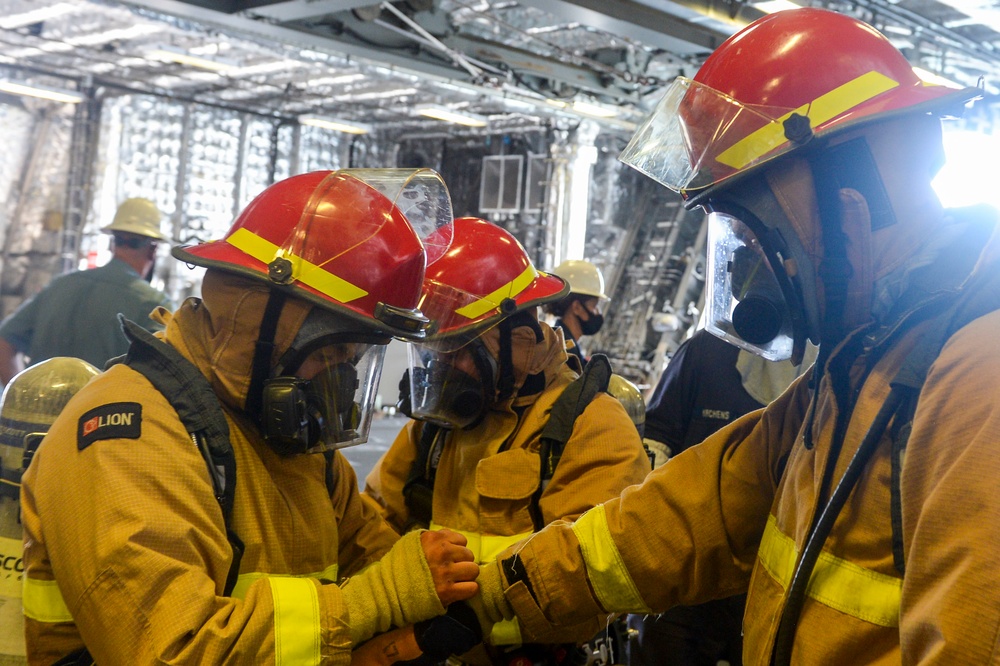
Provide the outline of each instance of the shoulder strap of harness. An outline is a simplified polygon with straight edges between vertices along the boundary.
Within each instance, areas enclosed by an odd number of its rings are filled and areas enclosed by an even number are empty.
[[[230,441],[229,427],[218,399],[208,381],[194,365],[174,349],[138,325],[120,316],[123,331],[131,343],[126,356],[116,360],[143,374],[170,403],[194,441],[206,462],[216,498],[220,504],[233,556],[224,591],[225,596],[231,594],[237,579],[244,545],[230,526],[236,486],[236,460]]]
[[[530,509],[536,532],[545,526],[540,509],[540,500],[559,463],[566,444],[572,433],[576,419],[582,413],[598,394],[607,391],[612,371],[610,361],[606,355],[598,353],[592,356],[585,366],[581,375],[567,386],[553,404],[540,437],[541,476],[539,485],[532,498]]]
[[[423,422],[417,444],[416,454],[409,473],[403,487],[404,502],[409,514],[409,523],[429,528],[432,519],[433,491],[438,457],[432,453],[436,445],[440,445],[440,439],[446,437],[450,430],[429,422]]]
[[[577,417],[582,413],[598,393],[606,392],[612,372],[609,359],[603,354],[594,354],[579,377],[567,386],[553,404],[546,424],[541,434],[541,476],[539,486],[533,495],[529,509],[536,532],[544,526],[539,505],[540,499],[559,462],[566,443],[570,437]],[[432,516],[432,502],[437,460],[434,449],[450,431],[434,424],[425,422],[422,426],[415,457],[403,489],[404,501],[412,522],[429,526]]]

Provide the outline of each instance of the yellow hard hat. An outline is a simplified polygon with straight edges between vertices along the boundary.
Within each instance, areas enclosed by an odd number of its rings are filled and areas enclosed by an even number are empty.
[[[45,434],[69,400],[92,378],[101,373],[98,369],[81,359],[68,357],[54,357],[29,367],[14,376],[4,389],[0,402],[0,449],[7,447],[18,449],[24,448],[25,438],[31,434]]]
[[[604,279],[602,273],[593,263],[583,260],[565,260],[551,272],[566,281],[570,287],[570,294],[574,294],[597,297],[603,299],[609,299],[604,290]]]
[[[636,385],[618,374],[612,374],[609,381],[607,392],[617,399],[623,406],[634,424],[641,433],[644,428],[646,407],[644,399],[640,391]]]
[[[169,237],[161,232],[160,225],[162,214],[153,202],[148,199],[139,197],[126,199],[118,208],[112,222],[101,230],[107,233],[122,232],[169,242]]]

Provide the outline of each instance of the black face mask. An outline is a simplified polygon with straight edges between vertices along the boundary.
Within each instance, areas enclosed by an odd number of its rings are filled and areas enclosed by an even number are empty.
[[[602,314],[593,312],[587,310],[589,316],[587,320],[580,320],[580,326],[582,335],[594,335],[600,331],[604,322],[604,318]]]

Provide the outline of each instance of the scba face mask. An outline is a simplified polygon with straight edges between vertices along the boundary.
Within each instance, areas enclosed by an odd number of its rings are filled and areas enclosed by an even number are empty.
[[[279,376],[265,381],[263,405],[264,419],[263,427],[265,439],[271,447],[283,455],[320,452],[364,443],[368,438],[385,347],[381,345],[358,342],[334,342],[309,352],[304,359]]]
[[[496,371],[495,362],[482,343],[474,342],[454,351],[443,351],[416,344],[409,345],[409,398],[412,417],[448,428],[468,429],[473,427],[481,421],[493,396]]]
[[[708,218],[708,267],[706,315],[706,328],[735,345],[773,361],[791,359],[794,343],[794,333],[788,306],[770,261],[754,232],[740,220],[724,213],[712,212]]]

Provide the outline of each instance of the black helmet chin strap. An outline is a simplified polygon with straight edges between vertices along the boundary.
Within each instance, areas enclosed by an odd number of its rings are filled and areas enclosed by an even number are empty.
[[[264,382],[268,379],[271,371],[270,363],[273,355],[275,344],[274,340],[278,322],[286,297],[285,292],[272,288],[265,308],[258,338],[255,348],[251,372],[251,378],[245,403],[245,411],[257,424],[261,423],[263,416],[262,411]]]
[[[499,326],[498,391],[498,400],[502,402],[512,395],[515,381],[512,354],[512,333],[513,325],[512,318],[508,317],[500,322]]]
[[[498,363],[499,367],[498,400],[501,402],[514,395],[515,373],[512,355],[512,333],[513,329],[523,326],[531,328],[535,335],[536,343],[544,340],[544,335],[536,318],[528,310],[522,310],[502,320],[499,324],[499,354]]]

